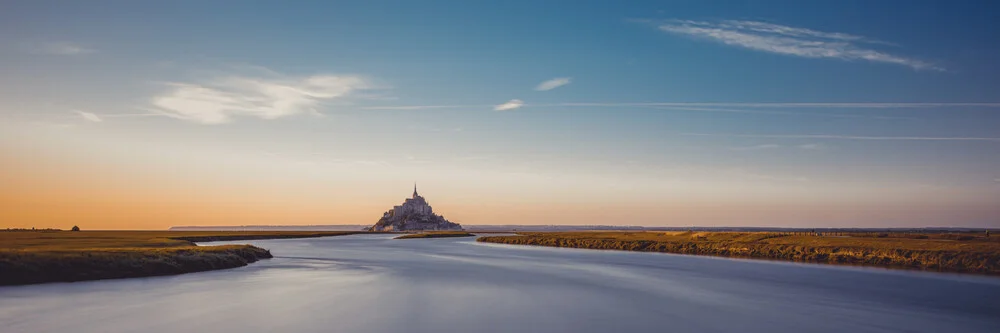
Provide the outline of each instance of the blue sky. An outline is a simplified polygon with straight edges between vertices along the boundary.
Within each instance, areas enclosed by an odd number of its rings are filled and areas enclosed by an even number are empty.
[[[430,201],[449,207],[466,223],[588,223],[670,225],[1000,226],[1000,101],[999,28],[994,15],[1000,5],[982,1],[933,2],[929,1],[546,1],[462,2],[446,1],[333,1],[266,3],[176,1],[159,3],[123,1],[79,2],[15,1],[0,5],[0,112],[3,156],[20,159],[25,170],[45,169],[41,165],[93,165],[117,170],[106,179],[115,184],[158,178],[163,184],[141,189],[151,195],[144,201],[208,205],[268,203],[287,213],[270,195],[281,189],[315,213],[301,218],[303,223],[361,223],[380,212],[337,213],[315,207],[390,206],[414,179],[425,183]],[[177,198],[170,184],[190,184],[208,196],[188,202]],[[247,197],[223,198],[237,183]],[[51,199],[67,206],[76,201],[68,195]],[[683,213],[663,215],[657,208],[674,207]],[[226,224],[192,214],[187,220]],[[93,178],[91,171],[80,171],[74,180]],[[704,212],[732,208],[731,215]],[[57,216],[25,215],[55,221]],[[34,194],[8,190],[14,197]],[[258,222],[278,223],[273,215]]]

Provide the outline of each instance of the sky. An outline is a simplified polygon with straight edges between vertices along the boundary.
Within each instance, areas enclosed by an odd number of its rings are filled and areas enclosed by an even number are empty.
[[[438,214],[461,224],[576,224],[674,226],[895,227],[951,226],[1000,228],[1000,38],[1000,3],[983,1],[335,1],[255,2],[225,1],[5,1],[0,4],[0,228],[164,229],[180,225],[259,225],[370,224],[410,194],[414,182]]]

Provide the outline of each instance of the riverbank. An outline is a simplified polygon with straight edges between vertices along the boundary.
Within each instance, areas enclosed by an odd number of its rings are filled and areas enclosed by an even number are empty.
[[[407,234],[393,238],[396,239],[407,239],[430,238],[437,238],[460,237],[470,237],[475,235],[464,231],[433,231],[431,232],[425,232],[421,233]]]
[[[269,250],[249,245],[198,246],[194,242],[321,237],[354,234],[358,232],[303,232],[273,231],[253,232],[219,231],[178,232],[164,231],[10,231],[0,233],[0,285],[16,285],[55,282],[62,282],[171,275],[203,271],[241,267],[272,256]]]
[[[480,237],[476,241],[503,244],[653,252],[794,261],[815,263],[855,265],[948,272],[1000,275],[1000,239],[973,235],[921,234],[859,234],[821,235],[806,233],[726,232],[543,232],[539,233],[524,233],[514,236],[492,236]]]

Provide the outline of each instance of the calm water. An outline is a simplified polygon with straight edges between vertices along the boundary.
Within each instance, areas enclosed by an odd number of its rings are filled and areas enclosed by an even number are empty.
[[[0,333],[82,332],[282,332],[669,332],[1000,332],[1000,278],[983,277],[656,254],[506,246],[478,244],[471,238],[392,240],[387,236],[362,235],[314,239],[253,241],[257,245],[271,249],[276,258],[236,269],[164,277],[9,287],[0,287]]]

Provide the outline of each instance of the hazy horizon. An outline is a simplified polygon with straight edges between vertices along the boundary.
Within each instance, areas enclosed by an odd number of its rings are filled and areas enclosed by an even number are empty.
[[[371,224],[410,194],[414,181],[437,213],[460,224],[823,227],[1000,227],[1000,55],[1000,27],[995,18],[1000,2],[829,1],[748,3],[706,2],[657,2],[601,3],[512,1],[455,5],[445,1],[398,1],[263,3],[252,6],[191,1],[86,3],[33,1],[4,4],[0,19],[0,228],[166,229],[172,226]]]

